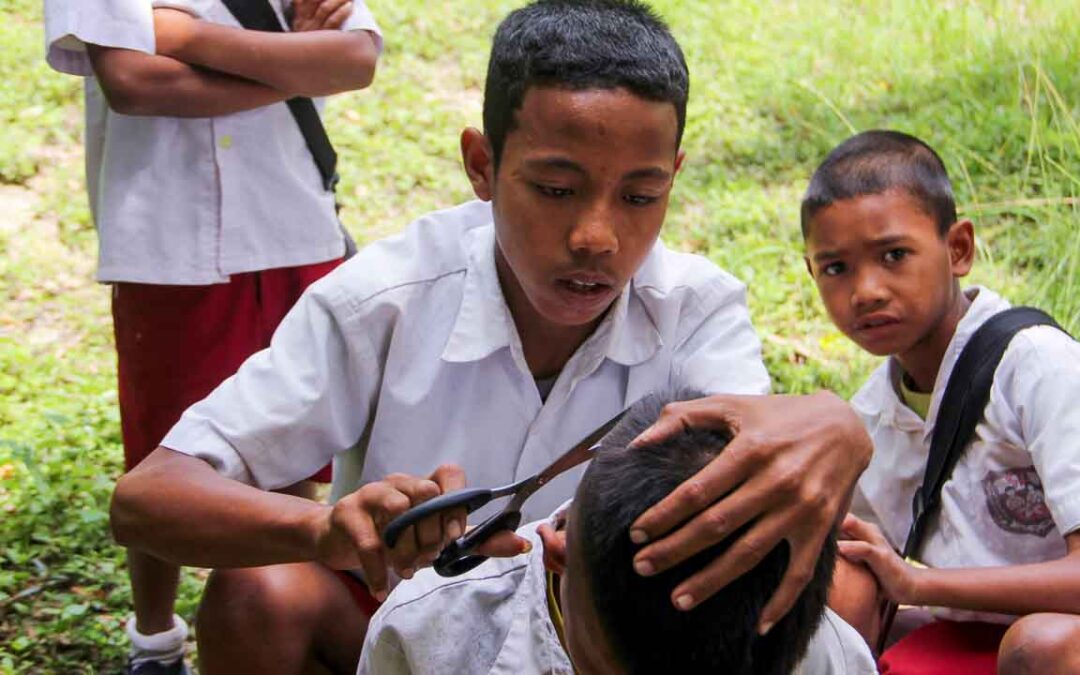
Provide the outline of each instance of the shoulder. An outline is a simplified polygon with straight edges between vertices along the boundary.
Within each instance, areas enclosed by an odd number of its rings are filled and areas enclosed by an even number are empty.
[[[472,256],[489,238],[493,241],[490,206],[486,203],[476,201],[425,215],[410,223],[400,234],[377,241],[361,249],[358,253],[332,273],[312,286],[311,292],[346,316],[356,315],[386,302],[396,305],[415,295],[447,282],[460,284]]]
[[[51,67],[60,72],[83,76],[92,75],[90,62],[86,52],[86,44],[127,49],[153,54],[155,47],[151,4],[142,0],[46,0],[44,4],[44,17],[47,61]]]
[[[734,298],[742,298],[745,294],[745,285],[733,276],[720,268],[713,262],[701,255],[674,251],[658,241],[634,277],[635,288],[644,296],[660,301],[679,301],[688,297],[709,301],[729,301]]]

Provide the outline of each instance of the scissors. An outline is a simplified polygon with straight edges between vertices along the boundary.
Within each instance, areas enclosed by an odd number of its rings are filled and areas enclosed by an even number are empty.
[[[602,439],[626,414],[626,409],[590,433],[546,468],[530,477],[509,485],[492,489],[470,488],[450,492],[413,507],[390,522],[382,536],[383,542],[391,549],[406,529],[435,514],[448,510],[463,508],[468,514],[496,499],[512,495],[512,499],[498,512],[445,547],[433,564],[435,571],[443,577],[457,576],[474,568],[488,557],[472,553],[478,546],[500,531],[513,530],[520,526],[522,506],[527,499],[540,488],[562,473],[592,458]]]

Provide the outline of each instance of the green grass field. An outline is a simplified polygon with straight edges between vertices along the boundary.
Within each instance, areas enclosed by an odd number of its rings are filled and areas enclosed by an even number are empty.
[[[671,23],[689,58],[692,83],[685,170],[679,178],[663,238],[672,246],[705,254],[749,284],[751,307],[778,391],[806,392],[825,386],[849,396],[873,365],[829,326],[802,265],[797,202],[813,167],[829,148],[856,130],[891,126],[924,137],[942,153],[953,177],[962,212],[976,221],[981,251],[973,281],[990,285],[1015,301],[1039,304],[1075,333],[1080,327],[1080,74],[1074,57],[1080,40],[1080,6],[1074,0],[966,3],[931,0],[738,2],[663,0],[656,3]],[[123,660],[122,624],[131,603],[121,553],[110,541],[106,505],[121,457],[107,288],[92,283],[95,245],[82,182],[80,80],[53,73],[44,65],[40,2],[0,0],[0,127],[0,566],[0,673],[115,672]],[[368,0],[388,39],[374,88],[333,99],[328,107],[330,129],[341,156],[346,225],[363,242],[392,233],[422,213],[470,197],[455,150],[461,127],[480,124],[480,94],[490,35],[498,19],[517,2],[469,0],[454,3],[453,19],[436,18],[421,0]],[[185,576],[178,609],[191,617],[197,602],[201,578],[193,571]]]

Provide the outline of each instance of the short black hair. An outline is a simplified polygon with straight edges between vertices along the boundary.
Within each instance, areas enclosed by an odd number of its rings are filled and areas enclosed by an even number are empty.
[[[655,420],[670,396],[650,395],[638,403],[604,441],[584,476],[575,498],[575,539],[570,545],[578,548],[587,581],[602,629],[617,660],[627,673],[725,673],[731,675],[777,675],[789,673],[804,654],[823,613],[836,555],[835,541],[831,536],[817,563],[813,578],[790,612],[764,636],[757,636],[758,617],[786,571],[789,555],[786,541],[776,547],[754,568],[688,612],[674,608],[670,596],[676,586],[726,550],[737,533],[666,572],[650,577],[639,576],[632,567],[632,559],[641,546],[631,543],[628,529],[637,517],[721,453],[732,437],[730,431],[689,429],[648,447],[628,448],[628,443]]]
[[[683,53],[664,22],[650,7],[636,0],[539,0],[512,12],[501,22],[494,36],[484,93],[483,114],[484,132],[492,146],[496,167],[500,160],[506,137],[515,127],[515,112],[520,109],[529,86],[556,87],[575,90],[624,88],[647,100],[673,103],[678,119],[677,143],[681,142],[689,90],[689,74]]]
[[[814,173],[801,204],[801,225],[804,238],[808,235],[810,223],[816,213],[836,201],[897,190],[908,193],[925,213],[935,219],[940,234],[944,235],[957,220],[955,201],[952,186],[941,158],[927,143],[911,135],[891,130],[870,130],[851,137],[832,150]]]

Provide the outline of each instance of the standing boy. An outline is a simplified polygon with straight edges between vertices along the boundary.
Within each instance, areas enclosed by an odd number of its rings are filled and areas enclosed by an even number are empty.
[[[292,7],[293,26],[306,32],[275,34],[244,30],[219,0],[45,0],[48,62],[60,71],[86,76],[86,164],[90,204],[99,237],[98,280],[113,284],[113,312],[118,356],[119,392],[126,467],[129,471],[154,449],[185,408],[206,395],[252,353],[266,346],[276,325],[304,288],[338,264],[345,249],[331,191],[326,188],[298,126],[283,101],[295,96],[319,96],[367,86],[372,80],[380,41],[378,30],[362,2],[298,0]],[[138,673],[183,672],[184,622],[173,613],[179,567],[133,549],[128,556],[136,615],[127,626],[133,645],[130,669]],[[280,14],[285,7],[276,1],[266,7]]]
[[[940,620],[916,631],[883,655],[882,666],[890,672],[994,672],[995,661],[1002,672],[1066,673],[1080,666],[1080,504],[1080,345],[1058,329],[1044,326],[1025,329],[1012,339],[997,369],[983,419],[941,491],[941,507],[923,542],[921,568],[910,565],[897,556],[912,522],[911,499],[922,481],[943,392],[961,351],[978,327],[1010,304],[986,288],[960,289],[959,279],[969,272],[976,252],[972,222],[957,219],[951,185],[939,156],[927,145],[912,136],[890,131],[867,131],[834,148],[813,176],[801,208],[808,267],[834,324],[859,345],[875,355],[890,356],[851,401],[875,442],[874,458],[860,481],[844,532],[855,540],[839,543],[845,558],[869,566],[887,598],[902,604],[934,607]]]
[[[667,250],[657,239],[681,155],[689,77],[681,51],[666,27],[647,6],[632,0],[540,0],[510,14],[495,35],[485,92],[483,132],[469,128],[460,136],[464,168],[479,200],[427,215],[393,238],[372,245],[309,290],[279,326],[269,349],[255,355],[206,399],[189,409],[148,460],[118,483],[111,520],[118,539],[178,562],[219,568],[209,582],[199,617],[199,653],[204,672],[251,670],[297,672],[314,664],[342,673],[355,669],[372,604],[354,605],[334,569],[363,568],[368,590],[346,581],[361,601],[385,598],[388,562],[405,577],[433,559],[447,538],[461,533],[463,516],[425,523],[387,552],[377,538],[386,521],[365,516],[374,499],[390,514],[465,482],[461,469],[443,467],[421,493],[378,492],[371,481],[405,479],[394,471],[426,476],[439,463],[460,465],[476,485],[502,485],[538,471],[596,427],[651,390],[677,385],[708,392],[764,393],[769,384],[739,282],[702,258]],[[775,427],[747,421],[744,428],[758,441],[757,468],[766,478],[811,458],[805,481],[759,498],[747,513],[827,523],[820,537],[793,544],[793,559],[813,562],[839,508],[825,496],[853,483],[865,460],[861,430],[841,403],[817,397],[788,405],[796,425],[825,420],[826,445],[804,444],[776,453]],[[335,458],[333,507],[264,491],[295,482]],[[544,516],[573,493],[581,469],[560,476],[529,502],[526,518]],[[842,476],[827,488],[815,489],[824,474]],[[510,538],[504,552],[519,553],[524,542]]]

